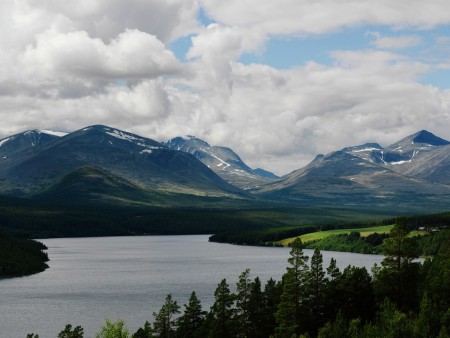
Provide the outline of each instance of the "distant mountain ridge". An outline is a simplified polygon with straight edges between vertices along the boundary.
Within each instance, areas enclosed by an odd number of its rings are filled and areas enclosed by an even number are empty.
[[[46,189],[60,179],[81,167],[91,167],[121,178],[135,185],[148,192],[170,194],[202,196],[218,196],[234,198],[242,198],[246,195],[239,189],[227,183],[190,154],[169,149],[156,141],[110,127],[99,125],[84,128],[60,137],[53,135],[37,145],[33,143],[28,143],[24,147],[21,142],[13,155],[5,158],[0,163],[0,191],[7,194],[22,196],[31,194],[35,195]],[[26,132],[21,135],[15,135],[14,140],[28,137],[30,132]],[[11,141],[3,141],[3,146]]]
[[[420,207],[442,207],[450,202],[450,142],[438,137],[424,130],[407,137],[385,148],[376,143],[368,143],[357,146],[346,147],[339,151],[335,151],[325,155],[318,155],[310,164],[287,175],[275,182],[250,191],[260,197],[288,201],[299,204],[354,205],[397,207],[413,206]]]
[[[45,130],[39,130],[37,129],[24,132],[25,133],[16,134],[0,140],[0,158],[4,158],[13,154],[20,151],[27,150],[57,139],[68,134],[68,133]]]
[[[206,165],[229,183],[234,185],[242,189],[247,190],[270,182],[277,178],[276,176],[271,173],[261,169],[257,170],[252,169],[242,161],[240,157],[231,149],[223,146],[211,146],[206,142],[193,136],[177,137],[161,143],[171,149],[177,150],[189,153],[193,155],[199,160]]]
[[[346,148],[344,150],[354,155],[387,168],[403,175],[418,178],[437,183],[450,184],[450,142],[434,135],[426,130],[423,130],[404,138],[385,148],[369,148],[357,150]]]
[[[159,206],[195,206],[201,199],[204,207],[209,199],[232,201],[235,206],[250,201],[259,201],[290,205],[312,205],[395,208],[408,208],[412,210],[423,208],[441,208],[450,204],[450,142],[423,130],[402,139],[385,148],[376,142],[350,146],[324,155],[320,154],[308,165],[282,177],[277,176],[262,169],[252,169],[230,148],[210,145],[206,142],[193,136],[179,137],[160,143],[154,140],[104,125],[94,125],[69,133],[41,130],[33,130],[11,136],[0,140],[0,194],[58,201],[73,201],[79,203],[96,203]]]

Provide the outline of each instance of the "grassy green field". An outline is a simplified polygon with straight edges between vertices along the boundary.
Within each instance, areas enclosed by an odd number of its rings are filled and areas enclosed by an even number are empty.
[[[333,235],[344,234],[348,234],[352,232],[359,232],[362,237],[368,236],[374,233],[389,233],[394,226],[395,225],[388,225],[386,226],[379,226],[364,228],[334,229],[336,230],[321,231],[310,233],[303,235],[299,236],[303,243],[310,241],[322,239]],[[277,244],[280,244],[284,246],[288,246],[296,237],[290,237],[292,238],[287,238],[277,242]]]

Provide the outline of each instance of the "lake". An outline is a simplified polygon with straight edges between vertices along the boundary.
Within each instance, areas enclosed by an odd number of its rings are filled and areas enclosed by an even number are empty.
[[[21,338],[32,332],[39,334],[40,338],[55,338],[67,323],[84,327],[85,338],[94,337],[104,323],[105,317],[113,320],[124,319],[132,334],[147,320],[153,321],[152,313],[160,309],[168,292],[183,307],[192,291],[196,292],[206,310],[214,301],[214,291],[221,279],[226,278],[233,291],[240,272],[250,267],[252,277],[259,276],[263,283],[271,277],[279,280],[286,269],[290,248],[249,247],[208,242],[208,235],[185,236],[150,236],[46,239],[41,241],[48,246],[50,268],[43,272],[32,276],[0,280],[0,338]],[[331,257],[335,258],[341,270],[349,265],[371,267],[382,260],[382,256],[334,252],[323,252],[325,269]],[[308,256],[312,256],[312,250],[304,250]]]

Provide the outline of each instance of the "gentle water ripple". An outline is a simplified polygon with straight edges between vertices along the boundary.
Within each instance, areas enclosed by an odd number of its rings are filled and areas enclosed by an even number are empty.
[[[125,319],[131,333],[144,324],[145,320],[153,321],[152,313],[159,310],[167,294],[171,293],[180,305],[186,303],[192,290],[196,292],[206,310],[214,301],[214,290],[221,279],[226,278],[233,290],[240,273],[249,267],[253,277],[259,276],[263,282],[272,277],[279,280],[286,267],[290,249],[236,246],[227,244],[209,243],[206,235],[189,236],[155,236],[52,239],[42,240],[49,248],[50,266],[45,272],[27,277],[0,280],[0,338],[20,338],[31,332],[38,333],[41,338],[54,338],[69,323],[83,326],[86,338],[93,337],[103,324],[105,317],[114,320],[118,318]],[[332,252],[324,252],[324,268],[328,265],[330,258],[335,257],[341,269],[349,265],[371,267],[382,260],[382,256]],[[312,254],[311,250],[304,250],[308,256]]]

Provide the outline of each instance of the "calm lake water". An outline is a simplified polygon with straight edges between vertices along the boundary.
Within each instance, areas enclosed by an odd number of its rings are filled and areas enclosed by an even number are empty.
[[[37,333],[42,338],[56,337],[66,324],[81,325],[85,331],[85,338],[94,337],[104,323],[105,317],[114,320],[123,318],[132,334],[147,320],[153,321],[152,313],[160,309],[168,292],[181,305],[186,303],[192,290],[196,292],[206,310],[214,301],[214,291],[221,279],[226,278],[233,290],[240,273],[249,267],[253,277],[259,276],[263,282],[272,277],[279,280],[286,269],[290,249],[237,246],[226,244],[210,243],[206,235],[189,236],[152,236],[130,237],[74,238],[41,240],[49,247],[50,268],[42,273],[27,277],[0,280],[0,338],[21,338],[32,332]],[[371,267],[382,260],[382,256],[332,252],[323,252],[325,268],[331,257],[336,258],[341,269],[349,265]],[[313,254],[310,250],[304,250],[309,257]]]

